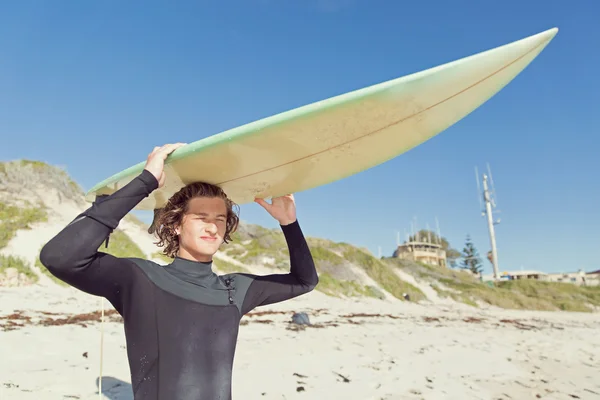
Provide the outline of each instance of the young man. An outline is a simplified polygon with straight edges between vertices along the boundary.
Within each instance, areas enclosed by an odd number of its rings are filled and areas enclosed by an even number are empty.
[[[164,162],[168,155],[183,144],[171,144],[155,149],[148,157],[144,171],[130,183],[110,196],[95,202],[41,249],[40,260],[52,274],[82,291],[107,298],[123,317],[133,392],[135,400],[178,400],[231,399],[231,376],[240,318],[255,307],[282,301],[310,292],[319,282],[313,260],[296,218],[295,202],[292,195],[274,198],[270,204],[261,199],[255,200],[279,222],[289,248],[291,273],[260,276],[238,273],[219,276],[212,271],[212,257],[237,226],[238,218],[233,211],[233,204],[218,187],[201,183],[188,185],[173,196],[157,216],[153,226],[167,254],[175,258],[171,264],[163,267],[150,261],[133,258],[119,258],[97,251],[123,217],[154,190],[164,184]]]

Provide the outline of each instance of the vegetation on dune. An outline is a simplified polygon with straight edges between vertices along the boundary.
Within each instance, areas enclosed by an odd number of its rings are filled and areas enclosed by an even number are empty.
[[[166,264],[169,264],[173,262],[173,259],[169,257],[163,253],[159,251],[155,252],[151,255],[154,258],[159,259]]]
[[[600,307],[600,287],[596,286],[578,286],[570,283],[562,282],[547,282],[531,280],[517,280],[513,281],[502,281],[497,283],[498,290],[505,294],[505,298],[510,298],[510,294],[517,294],[515,301],[520,306],[515,308],[521,308],[541,310],[556,310],[584,312],[594,311],[589,305]]]
[[[369,285],[365,286],[353,280],[347,280],[335,279],[328,272],[319,273],[319,283],[315,289],[321,292],[334,297],[338,297],[342,296],[347,297],[371,297],[380,299],[384,299],[385,295],[377,288]]]
[[[367,274],[385,290],[397,298],[403,299],[404,294],[408,294],[412,301],[419,301],[427,299],[421,290],[409,283],[404,281],[395,273],[391,267],[375,257],[350,245],[344,244],[344,258],[363,268]]]
[[[0,275],[4,275],[7,269],[12,268],[16,269],[18,273],[22,273],[33,283],[37,282],[39,278],[38,277],[28,264],[27,261],[19,257],[16,257],[11,255],[7,256],[0,254]]]
[[[249,271],[245,268],[229,262],[221,259],[215,259],[214,262],[215,269],[224,274],[237,273],[249,273]]]
[[[476,276],[466,271],[438,267],[430,265],[389,258],[385,261],[392,265],[405,270],[419,280],[429,282],[439,295],[443,297],[449,297],[457,301],[476,307],[479,302],[506,309],[579,311],[586,312],[592,311],[591,305],[600,307],[600,287],[582,287],[568,283],[538,281],[534,280],[521,280],[490,282],[483,282]]]
[[[84,192],[77,183],[71,179],[67,172],[60,168],[40,161],[24,160],[15,160],[17,161],[0,162],[0,181],[5,185],[13,185],[18,188],[24,188],[40,186],[54,188],[62,198],[68,198],[74,200],[80,200]]]
[[[61,197],[69,197],[75,199],[80,199],[83,193],[81,189],[68,175],[64,170],[39,161],[23,160],[0,162],[0,191],[9,194],[14,194],[9,197],[3,196],[3,200],[0,200],[0,248],[5,247],[15,235],[18,230],[31,229],[33,224],[48,221],[48,211],[39,198],[37,203],[24,200],[14,196],[27,189],[39,187],[51,187],[57,190]]]
[[[21,207],[0,202],[0,248],[5,247],[15,235],[18,230],[25,229],[30,229],[33,224],[47,221],[48,217],[46,210],[43,206],[29,204],[28,202],[26,206]]]
[[[109,237],[108,248],[105,247],[106,242],[103,243],[98,250],[118,257],[127,258],[145,258],[146,256],[138,246],[120,229],[116,229]]]
[[[226,245],[224,249],[228,255],[246,264],[265,264],[280,269],[284,269],[289,268],[289,252],[285,240],[282,233],[262,227],[254,225],[241,224],[238,230],[232,236],[232,242]]]
[[[129,213],[123,219],[139,227],[144,230],[148,230],[148,225],[139,219],[135,214]]]
[[[347,261],[346,259],[330,248],[325,247],[325,244],[314,241],[309,238],[307,241],[313,258],[316,262],[320,264],[321,268],[328,267],[334,267],[343,266]]]
[[[378,298],[384,298],[383,294],[378,288],[362,284],[352,270],[352,265],[361,269],[384,289],[399,299],[403,299],[405,293],[409,294],[412,300],[418,301],[425,298],[424,294],[417,288],[401,280],[390,267],[369,254],[350,245],[342,243],[335,243],[328,240],[308,237],[307,240],[321,280],[315,289],[332,296],[345,296],[349,297],[362,296]],[[276,268],[289,270],[289,253],[283,233],[277,230],[272,230],[257,226],[243,224],[233,236],[233,242],[224,247],[224,253],[248,265],[253,263],[271,265]]]

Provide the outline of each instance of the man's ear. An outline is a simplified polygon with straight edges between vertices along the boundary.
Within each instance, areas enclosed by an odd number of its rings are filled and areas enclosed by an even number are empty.
[[[184,224],[186,219],[186,217],[185,215],[181,217],[180,221],[174,224],[174,229],[177,235],[180,235]]]

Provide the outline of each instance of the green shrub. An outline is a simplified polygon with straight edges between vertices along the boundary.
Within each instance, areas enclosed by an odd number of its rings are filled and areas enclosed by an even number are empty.
[[[384,297],[383,293],[371,286],[364,286],[357,282],[353,281],[336,279],[330,273],[325,272],[319,274],[319,282],[315,289],[325,294],[335,297],[339,297],[343,296],[348,297],[357,297],[362,296],[380,298]]]
[[[349,245],[345,245],[344,256],[348,260],[363,268],[367,274],[385,290],[398,299],[404,299],[403,294],[406,293],[411,297],[411,301],[420,301],[427,298],[422,291],[409,283],[402,280],[393,270],[390,266],[378,259],[356,248]]]
[[[493,283],[482,282],[479,278],[467,272],[391,258],[385,261],[396,268],[402,268],[419,279],[429,282],[434,290],[442,297],[449,297],[457,301],[476,307],[479,302],[506,309],[540,310],[551,311],[561,310],[587,312],[592,311],[589,305],[600,306],[600,287],[583,287],[569,283],[547,282],[528,279],[505,281],[500,281]]]
[[[34,206],[20,207],[0,202],[0,248],[5,247],[15,235],[18,230],[26,229],[30,229],[34,223],[47,222],[48,216],[46,210],[43,206]]]
[[[99,251],[123,258],[145,258],[146,256],[138,246],[120,229],[116,229],[109,237],[108,248],[105,247],[105,242],[100,246]]]
[[[4,274],[8,268],[14,268],[20,273],[22,273],[34,283],[38,281],[39,279],[37,275],[30,267],[27,262],[27,261],[22,258],[13,256],[12,255],[6,256],[0,254],[0,274]]]
[[[248,273],[249,271],[245,268],[226,261],[224,260],[219,259],[215,259],[214,261],[214,265],[216,269],[225,274],[234,273]]]
[[[171,264],[173,261],[173,259],[169,257],[162,252],[161,251],[157,251],[153,253],[152,256],[154,258],[160,259],[162,261],[166,264]]]

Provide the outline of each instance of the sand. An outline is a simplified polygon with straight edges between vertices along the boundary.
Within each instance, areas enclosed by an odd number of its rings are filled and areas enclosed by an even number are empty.
[[[233,399],[355,399],[359,400],[430,399],[600,399],[600,318],[597,314],[517,311],[490,309],[484,310],[455,305],[437,304],[420,305],[396,301],[363,300],[359,301],[334,299],[314,291],[308,295],[279,304],[258,308],[250,315],[243,318],[233,372]],[[0,288],[0,399],[101,399],[124,400],[132,397],[122,324],[117,321],[104,323],[102,398],[98,394],[100,327],[96,317],[91,321],[65,323],[65,318],[100,310],[100,299],[72,289],[50,286]],[[313,326],[301,327],[290,322],[294,311],[307,313]],[[105,301],[107,318],[113,318],[110,305]]]

